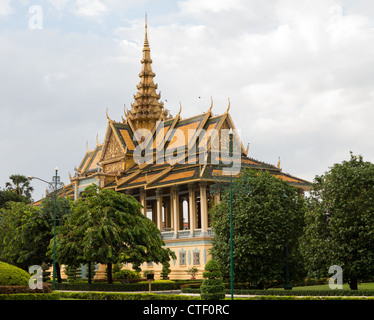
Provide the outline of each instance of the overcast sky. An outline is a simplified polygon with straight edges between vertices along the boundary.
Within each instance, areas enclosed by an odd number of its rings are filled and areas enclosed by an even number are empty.
[[[106,107],[112,120],[121,121],[123,106],[130,107],[139,79],[144,38],[144,14],[148,13],[148,32],[155,79],[166,107],[176,116],[181,101],[183,119],[209,110],[211,96],[214,102],[213,113],[220,114],[226,111],[229,97],[231,101],[230,113],[241,135],[244,146],[250,143],[249,156],[276,165],[280,156],[283,171],[310,181],[327,171],[334,163],[349,159],[351,152],[363,155],[364,160],[374,162],[373,138],[374,134],[374,1],[364,0],[138,0],[69,0],[21,1],[0,0],[0,188],[4,186],[10,175],[16,173],[36,176],[50,181],[57,165],[63,182],[70,183],[68,173],[80,164],[88,143],[90,149],[94,149],[97,135],[103,141],[107,124]],[[39,181],[33,181],[35,201],[45,193],[46,185]]]

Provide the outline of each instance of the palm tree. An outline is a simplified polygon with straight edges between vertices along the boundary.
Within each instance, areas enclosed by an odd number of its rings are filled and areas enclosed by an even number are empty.
[[[18,195],[27,197],[27,198],[31,199],[31,194],[34,190],[34,189],[31,185],[30,187],[30,182],[25,175],[13,174],[8,178],[12,181],[10,182],[6,182],[5,186],[7,190],[12,191],[13,191],[18,194]]]

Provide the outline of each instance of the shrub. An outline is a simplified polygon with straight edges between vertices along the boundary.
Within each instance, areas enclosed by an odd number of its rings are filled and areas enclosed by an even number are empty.
[[[13,295],[5,294],[0,294],[0,300],[59,300],[60,298],[60,293],[56,292],[45,294],[41,293],[37,293],[37,294],[33,293],[29,293],[11,294]]]
[[[67,276],[67,281],[70,282],[75,282],[81,280],[81,270],[79,266],[69,265],[67,265],[65,269],[65,273]]]
[[[219,267],[218,263],[214,260],[210,260],[206,265],[203,274],[204,279],[200,288],[201,294],[201,299],[206,300],[219,300],[225,298],[225,287],[222,280],[222,274]]]
[[[124,269],[113,273],[113,279],[140,279],[140,274],[141,273],[126,269]]]
[[[9,286],[15,285],[28,286],[29,283],[28,283],[30,276],[27,272],[15,266],[2,262],[0,262],[0,285],[5,285]]]
[[[184,284],[180,286],[181,289],[185,289],[189,288],[196,289],[200,289],[201,283],[186,283],[188,284]]]
[[[167,280],[170,273],[171,273],[170,264],[168,261],[165,261],[163,264],[163,269],[162,267],[161,275],[162,279]]]
[[[48,271],[50,267],[48,264],[44,263],[42,263],[41,268],[42,266],[43,274],[43,282],[47,282],[47,281],[51,280],[51,273],[52,272]]]
[[[90,283],[92,284],[84,283],[56,283],[56,290],[65,290],[88,291],[149,291],[149,285],[148,281],[140,281],[140,282],[128,284],[118,283],[109,284],[107,283]],[[173,281],[169,280],[157,280],[152,282],[152,291],[175,290],[179,290],[179,285]]]
[[[30,289],[30,287],[28,286],[0,286],[0,294],[11,294],[30,293],[51,293],[52,291],[51,284],[43,283],[43,285],[42,289]]]
[[[198,271],[199,270],[195,267],[191,267],[191,268],[187,270],[187,273],[191,275],[191,280],[195,280],[195,276]]]
[[[143,293],[117,293],[109,292],[111,293],[97,292],[84,292],[86,293],[78,292],[60,292],[61,298],[72,299],[97,300],[200,300],[200,297],[175,294],[165,294]]]

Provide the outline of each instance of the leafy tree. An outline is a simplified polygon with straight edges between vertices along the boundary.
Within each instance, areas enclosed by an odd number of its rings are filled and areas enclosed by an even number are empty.
[[[32,206],[23,202],[12,202],[8,203],[7,207],[2,209],[0,221],[0,256],[4,261],[8,261],[26,270],[31,265],[41,265],[43,262],[49,264],[53,261],[47,254],[49,242],[53,237],[53,208],[51,199],[46,198],[42,200],[41,208]],[[58,198],[56,214],[58,224],[62,221],[62,217],[69,212],[69,200],[64,198]]]
[[[32,246],[26,241],[27,237],[24,237],[21,232],[24,224],[28,217],[31,217],[38,214],[39,208],[30,206],[22,202],[9,202],[6,208],[1,210],[0,229],[0,260],[21,268],[27,271],[29,265],[38,263],[33,263],[29,264],[31,256],[25,257],[23,253],[27,253],[28,249],[33,250]]]
[[[20,195],[13,191],[7,190],[0,190],[0,211],[2,208],[6,208],[7,204],[10,202],[20,202],[29,203],[31,202],[30,199],[24,196]]]
[[[32,193],[34,189],[31,185],[30,187],[30,182],[26,176],[18,174],[14,174],[9,177],[11,181],[6,183],[5,186],[7,190],[12,191],[21,196],[25,196],[26,198],[31,199],[31,193]]]
[[[225,287],[222,280],[222,274],[219,267],[218,263],[214,260],[209,260],[205,266],[205,270],[203,273],[203,277],[204,279],[200,288],[201,292],[201,298],[204,300],[219,300],[225,298]]]
[[[351,289],[357,289],[357,279],[368,279],[374,277],[374,228],[374,164],[363,160],[363,156],[356,156],[351,153],[350,160],[335,164],[323,175],[316,177],[308,204],[305,233],[303,237],[302,246],[303,255],[310,274],[326,275],[331,265],[339,265],[343,270],[343,279],[349,283]]]
[[[160,232],[154,224],[140,212],[140,205],[135,198],[110,190],[101,189],[95,185],[87,187],[81,197],[72,204],[71,216],[59,230],[57,245],[57,260],[62,263],[68,264],[92,262],[107,264],[108,283],[112,283],[112,264],[119,262],[128,262],[138,266],[144,262],[152,262],[160,263],[170,259],[171,251],[162,247],[164,243],[161,238]]]
[[[285,260],[284,249],[287,245],[288,253],[288,261],[290,268],[290,276],[294,279],[304,275],[298,248],[298,242],[304,226],[304,201],[302,196],[298,193],[297,189],[271,175],[267,172],[250,170],[245,170],[232,182],[233,194],[233,244],[234,280],[238,282],[250,282],[255,286],[262,288],[271,281],[283,282],[285,278]],[[215,236],[213,239],[212,256],[219,264],[225,278],[229,278],[230,272],[230,195],[226,190],[220,204],[215,206],[211,211]]]

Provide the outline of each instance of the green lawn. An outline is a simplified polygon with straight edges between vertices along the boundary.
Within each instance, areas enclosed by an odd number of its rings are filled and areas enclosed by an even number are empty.
[[[293,290],[328,290],[330,289],[328,284],[324,284],[326,285],[317,285],[305,286],[293,287]],[[358,290],[374,290],[374,282],[370,282],[372,283],[362,283],[358,284]],[[348,290],[350,289],[348,283],[344,283],[346,284],[343,284],[343,289]],[[275,288],[272,290],[285,290],[282,288]]]

